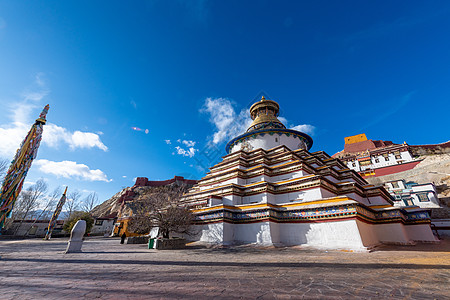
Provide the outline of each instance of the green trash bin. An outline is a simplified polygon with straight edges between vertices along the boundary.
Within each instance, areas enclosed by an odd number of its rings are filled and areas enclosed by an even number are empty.
[[[153,249],[154,247],[154,238],[150,238],[148,244],[148,249]]]

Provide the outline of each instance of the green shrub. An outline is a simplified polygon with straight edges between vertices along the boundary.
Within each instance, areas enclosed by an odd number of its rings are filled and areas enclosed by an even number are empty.
[[[79,219],[80,220],[85,220],[86,222],[86,230],[85,234],[91,233],[90,232],[94,223],[94,219],[89,213],[85,212],[74,212],[69,219],[65,222],[62,229],[68,233],[70,233],[73,227]]]

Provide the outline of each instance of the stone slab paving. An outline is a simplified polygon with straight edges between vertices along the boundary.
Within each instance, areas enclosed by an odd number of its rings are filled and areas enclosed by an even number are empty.
[[[118,238],[88,238],[83,245],[83,253],[63,254],[67,244],[67,239],[54,239],[46,241],[36,239],[22,240],[0,240],[0,299],[220,299],[450,299],[450,240],[445,240],[438,244],[422,244],[414,246],[385,246],[371,253],[357,253],[338,251],[311,250],[299,248],[257,248],[249,246],[210,249],[194,244],[183,250],[160,251],[147,249],[146,245],[120,244]]]

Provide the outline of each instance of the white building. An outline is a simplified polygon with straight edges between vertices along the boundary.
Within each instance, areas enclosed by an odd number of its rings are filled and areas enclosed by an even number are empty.
[[[111,235],[114,228],[114,226],[116,218],[102,217],[96,217],[93,226],[90,233],[92,235]]]
[[[423,208],[440,208],[436,189],[433,183],[419,184],[412,182],[405,183],[405,180],[396,180],[394,181],[389,181],[384,184],[385,187],[394,198],[394,206],[417,206]]]
[[[392,174],[408,170],[414,168],[421,160],[415,159],[410,151],[410,147],[407,143],[399,144],[395,144],[391,141],[373,140],[368,140],[365,134],[354,135],[356,136],[345,137],[345,143],[344,150],[333,155],[334,158],[338,158],[345,162],[347,167],[360,173],[363,177],[380,176]]]
[[[226,147],[228,154],[217,164],[185,195],[184,200],[193,209],[195,217],[195,226],[200,230],[197,239],[205,242],[229,244],[240,243],[254,243],[264,245],[299,245],[332,249],[348,249],[362,251],[382,243],[410,244],[416,241],[436,242],[430,227],[429,212],[413,205],[406,209],[394,206],[392,198],[384,188],[370,185],[358,174],[341,161],[332,157],[321,151],[310,153],[312,138],[301,132],[287,129],[277,118],[279,109],[278,103],[263,98],[249,109],[253,122],[246,133],[231,140]]]

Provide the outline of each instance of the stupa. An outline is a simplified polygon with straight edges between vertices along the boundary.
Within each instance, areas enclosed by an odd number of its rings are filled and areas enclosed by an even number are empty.
[[[197,239],[204,242],[223,244],[251,244],[285,246],[300,245],[318,248],[364,251],[382,243],[411,244],[417,241],[432,242],[436,241],[431,229],[429,212],[416,206],[404,208],[394,207],[392,198],[383,187],[368,184],[357,172],[348,168],[346,164],[322,151],[309,152],[313,142],[312,138],[304,133],[287,128],[278,120],[279,103],[263,98],[251,106],[250,112],[253,122],[246,132],[231,140],[226,146],[227,155],[217,164],[185,195],[184,199],[194,212],[194,223],[199,233]]]

